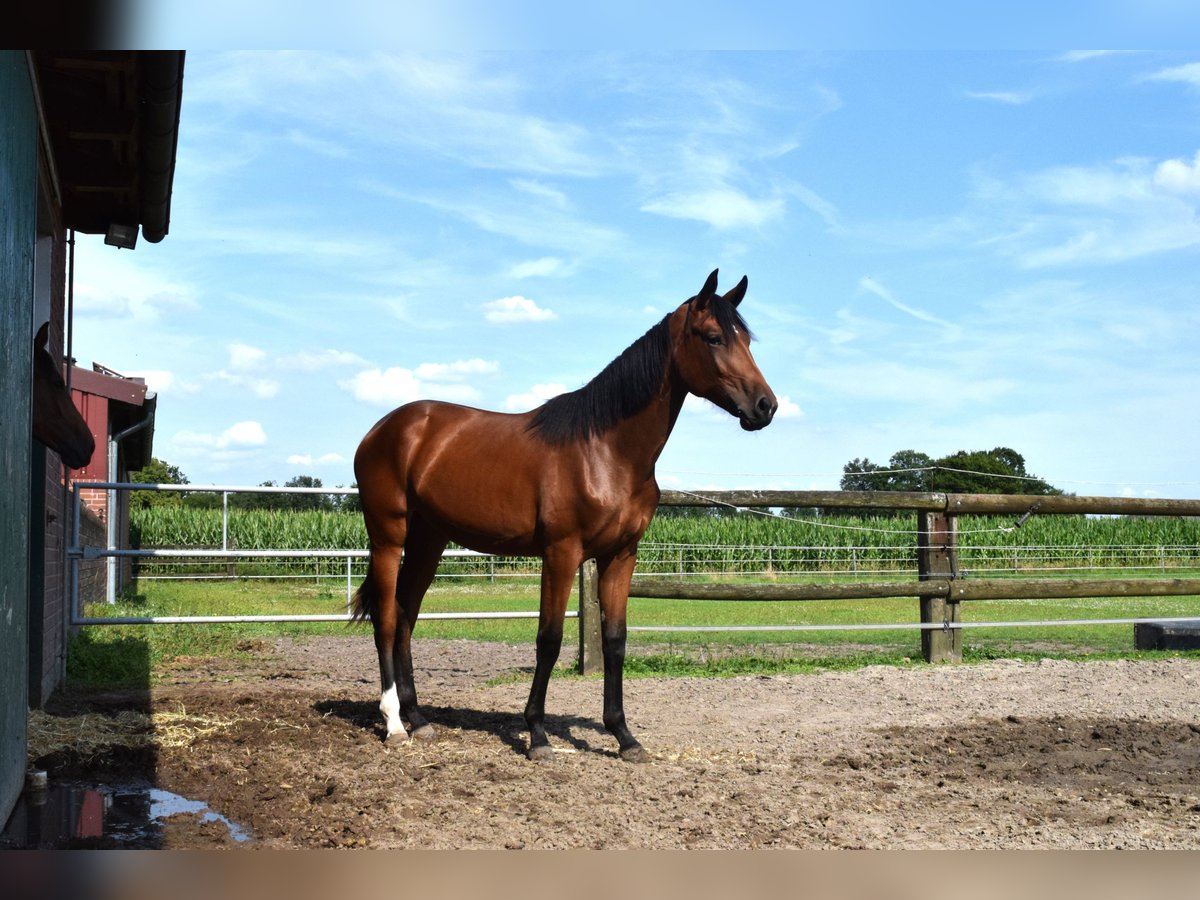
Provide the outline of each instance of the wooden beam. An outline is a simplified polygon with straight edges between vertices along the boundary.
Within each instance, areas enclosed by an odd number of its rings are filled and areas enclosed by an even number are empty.
[[[959,601],[1013,599],[1046,599],[1108,597],[1200,596],[1200,579],[1007,579],[996,578],[956,580],[949,584],[949,597]]]
[[[578,582],[578,618],[579,640],[578,673],[586,676],[603,670],[603,656],[601,636],[601,618],[598,589],[598,573],[596,560],[586,560],[579,569]]]
[[[951,514],[1036,515],[1063,514],[1200,516],[1200,500],[1179,500],[1146,498],[1055,496],[1008,494],[956,494],[909,492],[830,491],[704,491],[692,492],[664,490],[660,500],[662,506],[704,507],[709,506],[854,509],[875,508],[944,512]]]
[[[901,581],[903,582],[820,584],[785,583],[764,584],[686,582],[661,579],[636,579],[631,586],[629,597],[644,598],[727,601],[816,601],[874,599],[929,596],[948,597],[950,584],[945,581],[935,582]]]
[[[842,491],[706,491],[692,492],[663,490],[659,505],[696,507],[718,505],[746,507],[818,508],[822,507],[915,509],[946,510],[947,495],[941,493]]]
[[[924,624],[942,624],[947,626],[959,622],[959,605],[950,592],[958,576],[957,521],[955,517],[941,512],[920,511],[917,515],[918,574],[921,581],[938,583],[947,586],[947,595],[927,595],[920,598],[920,621]],[[962,662],[962,635],[959,629],[947,627],[940,631],[925,629],[921,633],[922,654],[927,662]]]
[[[811,584],[793,583],[758,584],[732,583],[719,584],[686,582],[661,579],[635,579],[629,597],[640,598],[727,601],[820,601],[898,598],[902,597],[951,599],[961,602],[982,600],[1184,596],[1200,596],[1200,579],[1073,579],[1061,578],[1027,579],[988,578],[984,579],[949,579],[872,583]]]

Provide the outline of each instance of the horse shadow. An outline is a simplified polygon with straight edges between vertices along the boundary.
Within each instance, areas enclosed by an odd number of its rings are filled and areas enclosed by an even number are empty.
[[[521,714],[479,710],[456,706],[422,705],[421,710],[439,734],[446,729],[481,733],[492,736],[523,757],[528,747],[528,730]],[[559,746],[566,745],[581,753],[597,753],[618,757],[617,749],[603,745],[614,742],[606,729],[596,719],[582,716],[547,714],[544,722],[547,733]],[[374,734],[381,742],[387,737],[377,702],[339,699],[317,701],[312,708],[323,717],[334,716],[365,732]]]

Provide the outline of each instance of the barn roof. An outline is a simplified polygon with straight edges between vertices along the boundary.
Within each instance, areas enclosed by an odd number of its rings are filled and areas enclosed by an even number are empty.
[[[51,175],[62,206],[64,226],[85,233],[106,233],[111,225],[139,225],[146,241],[158,242],[168,233],[182,90],[184,51],[77,51],[30,51],[44,115],[45,136],[52,150]]]

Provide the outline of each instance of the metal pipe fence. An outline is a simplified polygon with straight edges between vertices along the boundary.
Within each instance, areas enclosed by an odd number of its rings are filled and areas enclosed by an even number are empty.
[[[1076,573],[1107,574],[1111,583],[1134,574],[1140,579],[1123,587],[1122,597],[1153,583],[1148,575],[1173,576],[1168,592],[1177,595],[1194,582],[1186,578],[1200,572],[1200,546],[1188,544],[1123,544],[1106,546],[1002,545],[973,544],[958,537],[957,518],[961,515],[997,513],[1082,514],[1200,515],[1200,501],[886,493],[741,491],[698,494],[665,491],[663,505],[735,507],[744,511],[765,507],[896,508],[916,513],[918,526],[901,546],[786,544],[731,546],[643,542],[632,597],[678,597],[682,599],[790,599],[898,597],[921,597],[921,622],[888,624],[756,626],[632,626],[631,631],[724,631],[919,630],[923,635],[959,633],[962,628],[1028,626],[1029,622],[960,622],[957,612],[959,601],[977,596],[982,582],[1006,581],[1011,587],[988,589],[997,596],[1008,596],[1021,584],[1019,597],[1057,596],[1044,585],[1072,578]],[[181,622],[332,622],[349,620],[352,590],[365,573],[365,549],[245,549],[231,546],[231,494],[348,495],[356,489],[170,485],[95,482],[76,484],[70,558],[72,565],[71,625],[170,624]],[[101,558],[135,560],[139,579],[271,579],[345,583],[346,611],[336,613],[227,616],[85,617],[79,606],[79,564]],[[221,547],[131,548],[81,546],[79,538],[80,488],[221,493]],[[461,549],[449,549],[437,577],[457,581],[535,578],[540,574],[540,560],[493,557]],[[752,584],[707,585],[696,582],[756,577],[781,582],[818,578],[827,584],[780,584],[781,595],[770,598]],[[531,612],[425,613],[427,619],[536,618]],[[1109,624],[1176,621],[1157,617],[1049,621],[1046,625]],[[879,584],[871,581],[917,571],[920,580]],[[1103,597],[1104,580],[1085,583]],[[932,615],[928,604],[941,604],[941,615]],[[1029,583],[1029,575],[1054,577]]]

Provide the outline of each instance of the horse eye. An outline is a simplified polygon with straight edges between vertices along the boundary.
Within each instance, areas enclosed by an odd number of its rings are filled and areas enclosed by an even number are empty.
[[[724,342],[722,336],[718,335],[707,335],[704,339],[708,345],[716,347],[717,346],[721,346]]]

